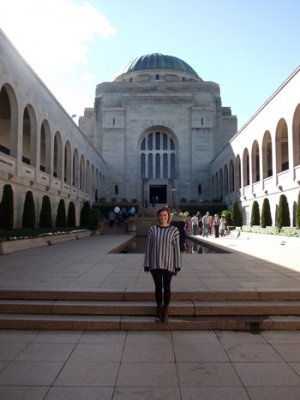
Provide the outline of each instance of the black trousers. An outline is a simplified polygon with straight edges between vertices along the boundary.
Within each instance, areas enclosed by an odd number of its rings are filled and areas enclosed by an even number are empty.
[[[151,273],[154,281],[155,287],[155,298],[156,302],[158,305],[162,304],[162,298],[164,298],[164,305],[169,305],[171,296],[171,281],[173,274],[172,272],[163,270],[152,270]]]

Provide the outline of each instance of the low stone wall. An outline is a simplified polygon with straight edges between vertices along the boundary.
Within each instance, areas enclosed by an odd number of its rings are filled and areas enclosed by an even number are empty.
[[[84,231],[82,232],[74,232],[58,235],[49,236],[33,238],[6,241],[4,242],[0,242],[0,255],[10,254],[19,251],[34,248],[46,246],[53,245],[57,243],[63,242],[71,240],[76,240],[87,237],[91,236],[91,231]]]

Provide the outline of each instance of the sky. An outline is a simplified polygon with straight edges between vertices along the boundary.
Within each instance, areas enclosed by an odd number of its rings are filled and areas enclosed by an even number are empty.
[[[25,59],[62,105],[69,115],[75,115],[75,123],[87,107],[93,107],[96,85],[103,82],[112,81],[131,60],[146,54],[161,53],[177,57],[188,63],[204,81],[213,81],[220,85],[222,105],[231,108],[232,114],[237,116],[240,129],[259,108],[277,89],[300,64],[300,0],[186,0],[182,2],[169,0],[0,0],[0,27]]]

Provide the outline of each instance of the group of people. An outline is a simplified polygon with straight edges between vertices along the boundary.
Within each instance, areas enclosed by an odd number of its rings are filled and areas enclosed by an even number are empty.
[[[227,222],[224,216],[219,217],[217,213],[211,216],[208,210],[204,216],[202,216],[199,211],[191,218],[192,232],[193,235],[199,235],[204,237],[213,236],[213,234],[216,239],[220,236],[225,236],[227,228]]]
[[[112,229],[116,221],[117,222],[119,226],[120,225],[127,222],[128,216],[133,216],[137,213],[135,207],[131,207],[128,211],[125,207],[119,208],[121,207],[117,206],[116,207],[108,212],[107,217],[109,224],[109,225]]]

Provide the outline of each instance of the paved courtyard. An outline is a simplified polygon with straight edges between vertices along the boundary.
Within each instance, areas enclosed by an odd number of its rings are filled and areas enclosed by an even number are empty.
[[[300,398],[300,331],[267,331],[256,334],[248,332],[216,331],[20,331],[1,330],[0,335],[0,400],[138,400],[142,399],[203,400],[295,400]],[[0,257],[0,290],[10,289],[61,290],[153,290],[152,278],[141,270],[143,254],[108,254],[108,251],[122,243],[127,237],[107,235],[89,238]],[[254,290],[300,290],[299,257],[299,242],[288,239],[284,245],[270,238],[241,236],[240,238],[219,239],[221,244],[235,250],[233,254],[183,254],[183,271],[174,279],[173,290]],[[277,264],[269,261],[277,253]],[[260,258],[251,256],[252,248]],[[218,239],[206,239],[211,242]]]

